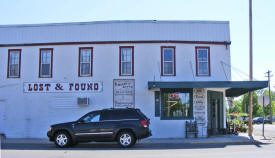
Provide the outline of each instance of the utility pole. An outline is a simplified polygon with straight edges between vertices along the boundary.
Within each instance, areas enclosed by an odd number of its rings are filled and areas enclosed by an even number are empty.
[[[264,127],[265,113],[265,96],[263,93],[263,117],[262,130],[262,135],[264,138]]]
[[[249,0],[249,80],[252,81],[253,79],[253,64],[252,47],[253,49],[252,44],[253,44],[252,41],[252,0]],[[253,96],[252,91],[249,91],[249,127],[248,132],[249,136],[252,136],[253,130],[252,122],[253,106]]]
[[[271,75],[271,72],[273,72],[269,70],[265,73],[266,75],[266,77],[268,77],[269,93],[269,97],[270,103],[269,101],[270,107],[270,119],[269,119],[272,125],[272,103],[271,105],[272,102],[270,88],[270,78],[274,75]]]

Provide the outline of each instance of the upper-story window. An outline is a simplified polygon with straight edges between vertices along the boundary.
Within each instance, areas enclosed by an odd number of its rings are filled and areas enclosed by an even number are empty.
[[[208,47],[196,47],[196,72],[197,76],[210,76],[210,48]]]
[[[53,53],[53,49],[51,48],[41,48],[40,51],[40,58],[39,62],[40,60],[39,71],[39,77],[44,78],[51,78],[52,76],[52,69]]]
[[[9,50],[8,51],[8,70],[7,77],[10,78],[20,78],[20,74],[21,58],[21,49],[11,49]]]
[[[120,71],[120,76],[133,76],[134,74],[134,47],[124,46],[125,47],[120,47],[120,69],[119,73]]]
[[[93,56],[93,48],[91,47],[81,47],[83,48],[79,48],[79,76],[81,77],[92,76],[92,72]]]
[[[161,61],[162,59],[161,68],[161,75],[164,76],[174,76],[176,75],[175,64],[175,47],[161,47]]]

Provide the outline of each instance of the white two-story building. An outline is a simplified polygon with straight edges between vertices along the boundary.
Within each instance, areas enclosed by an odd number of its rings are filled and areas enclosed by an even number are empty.
[[[225,21],[113,21],[51,24],[23,25],[0,25],[0,133],[9,138],[45,138],[47,131],[51,124],[75,120],[89,111],[106,108],[119,108],[132,107],[141,109],[151,120],[152,137],[165,138],[185,137],[186,121],[195,120],[198,126],[198,136],[203,137],[223,131],[226,127],[225,113],[226,97],[238,96],[252,90],[263,88],[267,86],[267,81],[231,81],[230,56],[230,43],[229,22]]]

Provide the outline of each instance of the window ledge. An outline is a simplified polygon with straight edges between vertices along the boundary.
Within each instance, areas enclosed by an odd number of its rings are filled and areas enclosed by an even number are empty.
[[[39,78],[52,78],[52,76],[39,76]]]
[[[164,74],[160,76],[165,77],[173,77],[177,75],[171,74],[167,75],[169,74],[166,75]]]
[[[20,76],[9,76],[6,78],[20,78]]]
[[[78,77],[92,77],[92,75],[81,75]]]
[[[197,74],[196,77],[210,77],[212,75],[208,74]]]

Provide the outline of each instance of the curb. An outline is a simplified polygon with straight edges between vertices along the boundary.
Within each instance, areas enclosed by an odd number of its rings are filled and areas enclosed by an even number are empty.
[[[265,144],[265,143],[257,141],[207,141],[201,142],[195,141],[191,142],[193,141],[187,142],[172,142],[166,141],[168,142],[140,142],[137,144],[190,144],[194,145],[196,144],[200,145],[201,143],[201,145],[206,144],[254,144],[256,143],[261,144]]]
[[[157,144],[168,144],[172,145],[175,144],[198,145],[207,145],[207,144],[211,145],[220,144],[229,144],[233,145],[237,144],[241,145],[258,144],[267,144],[262,142],[256,141],[228,141],[214,142],[208,141],[210,142],[172,142],[166,141],[168,142],[137,142],[137,144]],[[55,144],[52,142],[19,142],[11,142],[3,140],[1,143],[3,145],[14,145],[18,144],[23,145],[21,144],[28,145],[48,145]],[[115,142],[91,142],[94,143],[98,144],[102,143],[106,143],[110,144]]]
[[[263,141],[258,138],[255,139],[255,137],[251,139],[248,139],[250,138],[240,140],[240,139],[225,138],[221,139],[217,138],[211,139],[212,138],[208,139],[209,138],[199,140],[185,139],[179,140],[181,139],[153,139],[141,140],[137,141],[137,144],[172,144],[170,145],[177,144],[190,144],[194,145],[215,144],[267,144],[274,143],[274,139],[273,141]],[[33,138],[28,138],[22,139],[18,138],[10,138],[6,139],[2,137],[1,140],[1,144],[4,145],[10,144],[8,145],[15,144],[23,144],[42,145],[46,145],[55,144],[47,139]],[[98,143],[96,144],[103,143],[101,142],[89,142],[92,143]],[[111,143],[113,142],[109,142],[107,143]],[[106,142],[102,142],[104,143],[106,143]]]
[[[242,145],[246,145],[247,143],[247,145],[251,144],[255,144],[257,142],[192,142],[189,144],[196,144],[200,145],[207,144],[214,144],[212,145],[217,144],[225,144],[236,145],[234,144]]]

